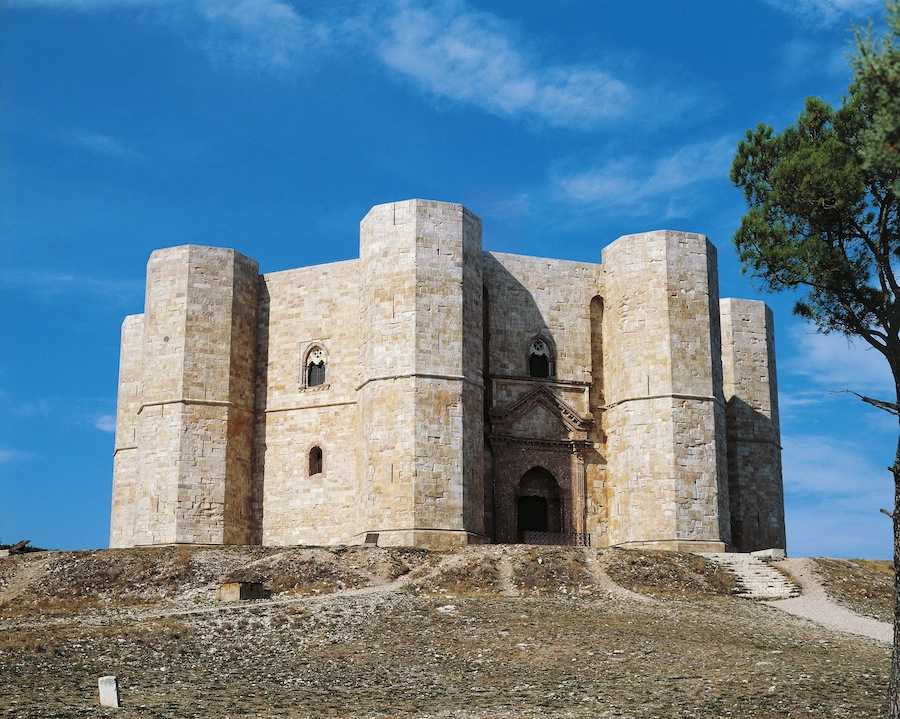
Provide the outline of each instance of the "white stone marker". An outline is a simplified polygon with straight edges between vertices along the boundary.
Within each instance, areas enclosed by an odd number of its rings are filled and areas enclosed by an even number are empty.
[[[98,679],[100,701],[100,706],[120,708],[118,685],[118,681],[116,676],[105,676]]]

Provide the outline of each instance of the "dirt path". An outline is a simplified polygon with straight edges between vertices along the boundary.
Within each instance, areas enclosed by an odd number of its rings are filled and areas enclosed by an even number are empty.
[[[501,594],[505,596],[518,596],[518,591],[515,584],[514,577],[514,572],[511,559],[505,552],[500,555],[498,562],[498,569]]]
[[[14,600],[23,593],[36,581],[43,575],[49,562],[49,556],[41,559],[29,562],[23,562],[6,587],[0,590],[0,603],[7,603]]]
[[[587,568],[590,573],[595,584],[612,596],[622,599],[645,604],[659,604],[658,600],[652,597],[634,592],[616,583],[606,572],[597,558],[594,550],[586,547],[583,552]]]
[[[799,584],[803,592],[801,596],[788,599],[764,602],[769,605],[796,616],[804,618],[831,629],[870,638],[888,644],[892,643],[893,629],[891,624],[864,617],[855,613],[828,597],[811,560],[800,558],[785,560],[779,563]]]

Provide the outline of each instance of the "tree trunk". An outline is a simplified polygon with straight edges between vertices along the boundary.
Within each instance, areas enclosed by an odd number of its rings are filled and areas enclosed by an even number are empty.
[[[893,526],[893,557],[894,579],[894,629],[889,691],[889,719],[900,719],[900,435],[898,440],[894,463],[891,467],[894,483],[894,503],[892,520]],[[897,402],[900,403],[900,383],[897,383]]]

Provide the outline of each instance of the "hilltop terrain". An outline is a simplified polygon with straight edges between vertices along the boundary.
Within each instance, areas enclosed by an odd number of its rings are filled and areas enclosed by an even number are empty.
[[[889,645],[823,628],[766,605],[735,597],[735,577],[699,556],[678,553],[488,545],[445,554],[416,549],[348,548],[175,547],[29,554],[0,560],[0,716],[19,717],[439,717],[879,717],[887,685]],[[890,565],[821,560],[816,566],[830,595],[857,610],[881,618],[890,598]],[[222,605],[214,595],[222,579],[261,581],[272,591],[271,599]],[[97,704],[97,677],[118,674],[124,709],[100,709]]]

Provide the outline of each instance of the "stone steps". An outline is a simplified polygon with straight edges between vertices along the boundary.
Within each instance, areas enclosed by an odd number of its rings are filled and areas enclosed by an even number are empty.
[[[738,587],[734,594],[753,600],[761,601],[785,599],[797,596],[801,593],[797,585],[764,561],[748,553],[702,553],[704,557],[732,571],[736,575]]]

